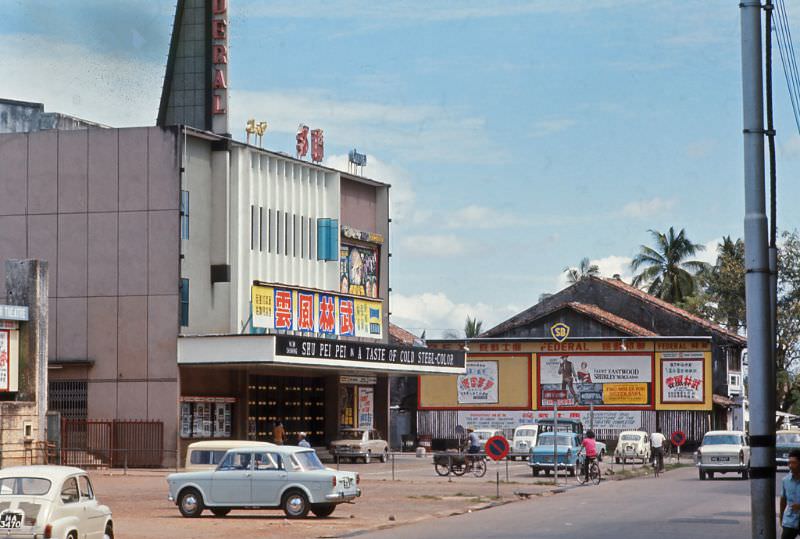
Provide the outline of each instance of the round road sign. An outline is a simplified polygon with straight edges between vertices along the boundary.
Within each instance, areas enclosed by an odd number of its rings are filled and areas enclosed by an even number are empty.
[[[672,443],[676,446],[680,447],[685,444],[686,440],[686,436],[684,432],[679,430],[677,430],[672,433],[670,438]]]
[[[508,442],[505,437],[497,435],[499,436],[494,436],[488,439],[485,445],[486,454],[493,460],[498,461],[504,458],[508,454],[510,447]]]

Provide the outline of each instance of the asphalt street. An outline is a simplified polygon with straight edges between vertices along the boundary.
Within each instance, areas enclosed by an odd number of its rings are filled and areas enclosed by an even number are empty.
[[[713,480],[700,481],[694,467],[688,467],[671,471],[656,478],[650,476],[622,481],[604,481],[598,486],[569,487],[561,493],[514,503],[482,511],[361,535],[368,538],[416,539],[485,538],[507,539],[525,537],[552,539],[586,537],[597,539],[616,539],[622,537],[700,537],[704,539],[746,539],[750,537],[750,513],[749,482],[730,475]]]

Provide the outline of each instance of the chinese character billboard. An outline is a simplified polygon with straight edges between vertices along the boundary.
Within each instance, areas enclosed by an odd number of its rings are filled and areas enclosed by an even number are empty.
[[[498,370],[497,361],[468,361],[466,365],[466,373],[457,377],[458,404],[496,404],[498,401]]]
[[[698,358],[687,357],[679,359],[661,359],[661,375],[662,403],[704,403],[704,361],[702,357]]]
[[[310,291],[271,286],[253,285],[251,291],[252,313],[252,328],[305,332],[311,335],[335,335],[382,339],[383,335],[383,305],[381,301],[353,298],[315,291]]]

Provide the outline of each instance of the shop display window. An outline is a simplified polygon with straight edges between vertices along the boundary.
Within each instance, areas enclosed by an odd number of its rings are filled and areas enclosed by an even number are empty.
[[[232,431],[232,407],[235,399],[227,398],[182,397],[181,407],[180,432],[182,438],[230,438]]]

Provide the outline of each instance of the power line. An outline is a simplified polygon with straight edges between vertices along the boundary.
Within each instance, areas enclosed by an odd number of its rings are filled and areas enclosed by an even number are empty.
[[[777,0],[776,5],[776,16],[774,19],[774,27],[780,55],[796,125],[800,135],[800,76],[798,73],[797,65],[784,0]]]

